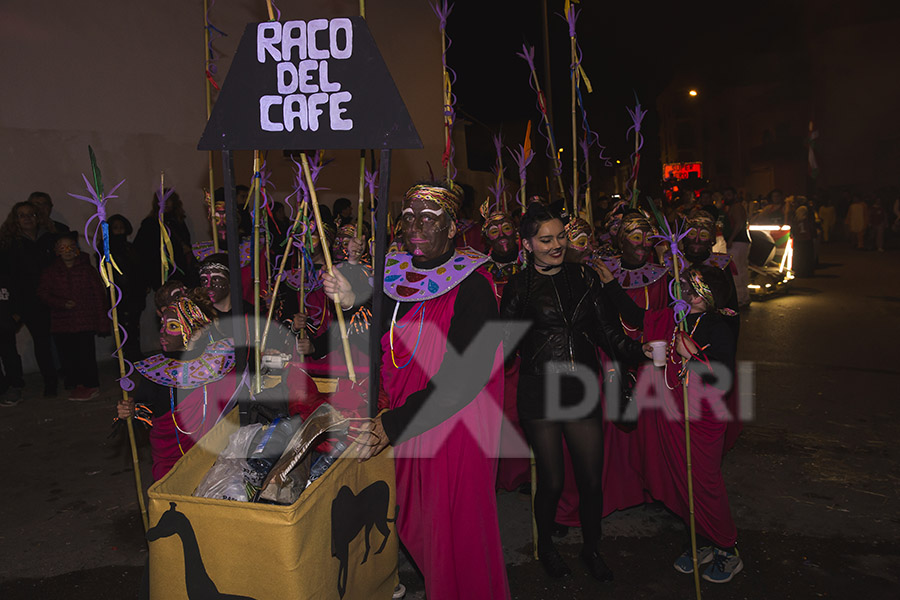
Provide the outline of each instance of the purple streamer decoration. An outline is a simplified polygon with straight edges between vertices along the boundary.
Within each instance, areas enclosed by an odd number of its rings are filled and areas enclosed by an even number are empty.
[[[571,38],[576,37],[576,26],[577,20],[580,15],[580,10],[576,12],[574,5],[570,5],[568,13],[563,17],[567,22],[569,31],[569,37]]]
[[[690,229],[685,226],[684,220],[677,222],[674,231],[669,227],[667,223],[661,223],[668,229],[662,234],[654,235],[650,238],[656,238],[669,244],[673,261],[677,260],[678,264],[685,265],[685,260],[679,244],[687,235]],[[676,290],[674,286],[676,282],[674,279],[670,282],[668,289],[672,307],[675,314],[676,324],[681,323],[686,317],[690,309],[690,304],[680,297],[680,289]]]
[[[450,165],[450,178],[455,179],[458,172],[454,165],[455,147],[452,141],[452,135],[456,120],[455,115],[456,95],[452,92],[452,88],[456,81],[457,76],[454,70],[447,65],[446,53],[452,45],[452,40],[446,32],[447,20],[453,9],[454,4],[448,4],[447,0],[443,0],[440,2],[436,1],[430,6],[439,20],[439,28],[442,36],[446,41],[442,54],[442,68],[449,78],[450,96],[449,104],[443,105],[443,116],[448,119],[447,146],[442,156],[442,164],[445,168]],[[442,75],[442,93],[444,84]]]
[[[539,91],[535,84],[536,72],[534,61],[534,56],[535,52],[534,48],[523,44],[521,53],[516,53],[516,55],[524,59],[528,65],[530,70],[529,79],[529,86],[537,97],[536,105],[541,115],[541,122],[544,127],[538,127],[538,132],[545,140],[547,144],[546,157],[550,159],[551,173],[555,178],[561,176],[561,166],[556,159],[556,147],[552,129],[550,125],[542,92]],[[549,135],[545,132],[545,128],[549,131]]]
[[[524,180],[526,177],[526,170],[532,161],[534,156],[534,152],[530,151],[525,156],[525,149],[523,144],[518,144],[518,151],[507,149],[513,157],[516,163],[520,180]]]
[[[502,138],[501,134],[493,135],[493,141],[497,155],[497,161],[492,171],[494,175],[494,185],[487,187],[494,197],[495,201],[495,210],[500,210],[502,196],[507,188],[505,178],[505,173],[502,158]]]
[[[115,194],[116,190],[125,183],[124,179],[114,186],[109,193],[101,194],[91,184],[86,176],[82,174],[83,179],[88,191],[88,196],[70,193],[67,194],[74,198],[89,202],[95,206],[96,212],[85,223],[84,231],[85,239],[91,241],[92,249],[99,255],[104,257],[100,264],[101,273],[106,261],[110,260],[106,204],[110,199],[117,198]],[[133,391],[135,384],[130,378],[134,370],[131,362],[123,358],[127,370],[123,376],[117,379],[121,389],[127,392]],[[112,321],[114,308],[118,306],[122,298],[122,291],[113,281],[109,281],[113,287],[115,301],[112,308],[107,312],[108,318]],[[127,332],[120,322],[118,326],[120,333],[120,344],[113,352],[114,357],[123,348],[128,338]],[[89,233],[90,225],[96,220],[97,224],[92,235]],[[98,240],[98,233],[102,235],[103,252],[101,252]]]
[[[208,70],[207,76],[215,86],[214,76],[217,75],[217,68],[216,61],[224,55],[213,49],[213,42],[219,38],[223,37],[227,37],[228,34],[217,28],[210,22],[209,15],[215,4],[215,0],[211,0],[205,17],[206,23],[206,28],[209,33],[209,41],[207,46],[207,50],[209,59]]]
[[[634,109],[626,107],[627,110],[632,120],[633,124],[626,132],[626,140],[631,132],[634,131],[639,143],[638,142],[637,152],[639,152],[643,145],[643,137],[640,132],[643,118],[647,114],[647,110],[643,110],[640,103],[635,93],[636,105]]]
[[[373,172],[371,172],[366,168],[364,176],[366,186],[367,186],[370,197],[374,198],[377,187],[377,181],[379,173],[377,169]]]

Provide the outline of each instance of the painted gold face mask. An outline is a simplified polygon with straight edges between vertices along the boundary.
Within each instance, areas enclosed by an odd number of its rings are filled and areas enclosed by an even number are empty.
[[[630,267],[639,267],[644,265],[650,257],[653,244],[653,230],[646,218],[639,214],[628,214],[623,218],[619,232],[618,240],[622,255],[622,261]]]
[[[517,233],[514,225],[509,216],[503,213],[494,213],[488,217],[482,228],[482,232],[486,242],[489,247],[492,254],[505,255],[517,250]]]

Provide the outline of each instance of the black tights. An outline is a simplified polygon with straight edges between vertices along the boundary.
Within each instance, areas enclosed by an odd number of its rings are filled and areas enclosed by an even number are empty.
[[[537,475],[534,511],[537,525],[539,549],[552,543],[551,533],[558,504],[564,485],[564,458],[562,441],[564,436],[571,457],[579,498],[579,510],[585,547],[589,551],[595,551],[601,536],[602,504],[603,436],[602,422],[600,418],[564,422],[541,420],[521,420],[521,424],[534,453]]]

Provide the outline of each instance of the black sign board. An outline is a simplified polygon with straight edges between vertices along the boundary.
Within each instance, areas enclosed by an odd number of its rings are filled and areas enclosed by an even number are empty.
[[[364,19],[360,17],[279,21],[248,24],[199,144],[198,150],[224,150],[285,149],[422,148],[422,143]]]

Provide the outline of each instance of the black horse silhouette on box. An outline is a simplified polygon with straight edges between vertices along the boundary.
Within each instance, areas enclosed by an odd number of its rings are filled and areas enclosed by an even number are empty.
[[[396,521],[398,508],[395,507],[395,515],[393,519],[388,517],[390,498],[390,489],[387,483],[382,480],[371,484],[356,495],[348,486],[341,487],[332,503],[332,556],[339,560],[338,591],[342,599],[346,591],[349,568],[349,545],[364,528],[365,553],[361,564],[366,563],[370,552],[370,532],[374,526],[383,536],[383,541],[374,554],[380,554],[384,549],[391,532],[388,524]]]

